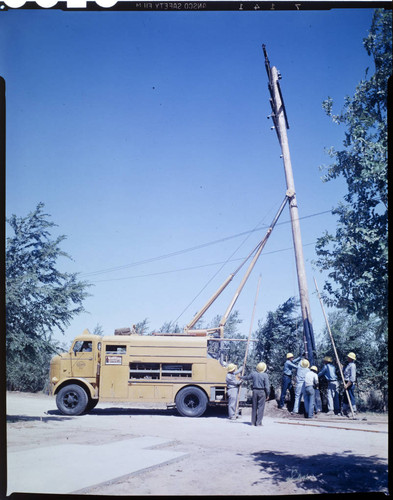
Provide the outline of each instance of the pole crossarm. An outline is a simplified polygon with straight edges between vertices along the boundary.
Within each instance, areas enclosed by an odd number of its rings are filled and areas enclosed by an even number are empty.
[[[285,106],[279,81],[281,78],[281,74],[277,71],[277,77],[278,78],[274,79],[274,73],[271,68],[269,59],[268,58],[265,45],[262,45],[263,50],[265,59],[265,66],[269,80],[268,85],[269,92],[271,96],[270,103],[272,110],[272,114],[267,117],[272,118],[278,137],[281,144],[280,129],[278,122],[278,116],[281,111],[284,113],[285,123],[287,129],[289,129],[289,125]],[[280,99],[280,103],[277,102],[274,91],[275,85],[277,88],[279,93]]]

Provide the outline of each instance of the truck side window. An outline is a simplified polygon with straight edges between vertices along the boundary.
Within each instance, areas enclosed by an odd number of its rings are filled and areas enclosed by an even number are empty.
[[[192,364],[171,364],[165,363],[166,364],[155,363],[129,363],[129,375],[130,379],[159,379],[182,378],[187,378],[192,377]]]
[[[91,352],[92,350],[92,342],[90,341],[77,341],[74,346],[73,349],[74,353],[81,352]]]
[[[107,354],[126,354],[126,345],[106,345],[105,352]]]
[[[129,375],[130,379],[160,379],[160,363],[129,363]]]
[[[92,342],[90,341],[84,341],[82,345],[82,352],[91,352],[92,350]]]

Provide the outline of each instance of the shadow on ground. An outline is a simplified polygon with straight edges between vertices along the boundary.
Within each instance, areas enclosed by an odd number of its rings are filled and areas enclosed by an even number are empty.
[[[322,493],[348,493],[371,492],[381,492],[388,493],[388,462],[375,456],[367,457],[351,454],[319,454],[306,457],[299,455],[294,455],[271,451],[253,453],[253,460],[259,464],[260,468],[272,478],[274,482],[278,484],[284,481],[293,481],[298,487]]]
[[[94,408],[87,413],[76,417],[64,417],[67,418],[79,418],[86,414],[91,415],[107,416],[134,415],[165,416],[174,416],[182,418],[187,418],[182,416],[177,412],[176,408],[171,407],[167,408],[150,408],[110,407],[108,408]],[[225,418],[229,416],[226,408],[216,407],[218,408],[208,408],[203,416],[197,418],[210,418],[208,417]],[[54,417],[42,417],[42,421],[46,418],[57,419],[65,416],[57,409],[55,410],[49,410],[45,413]],[[40,420],[41,417],[12,416],[6,418],[13,423],[16,419],[25,420]]]
[[[50,421],[69,420],[73,417],[71,417],[66,416],[62,415],[59,412],[55,414],[59,416],[53,416],[43,417],[37,416],[15,415],[7,415],[6,418],[7,423],[28,422],[40,421],[46,423]],[[48,414],[50,413],[52,412],[48,412]]]

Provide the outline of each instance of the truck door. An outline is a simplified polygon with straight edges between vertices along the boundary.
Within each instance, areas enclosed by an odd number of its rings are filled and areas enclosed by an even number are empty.
[[[91,378],[96,377],[96,373],[97,353],[96,344],[91,341],[87,341],[77,340],[74,345],[71,354],[71,376],[76,377]]]

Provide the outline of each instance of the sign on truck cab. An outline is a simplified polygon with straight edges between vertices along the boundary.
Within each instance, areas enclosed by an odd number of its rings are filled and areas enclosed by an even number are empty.
[[[56,404],[61,413],[68,415],[79,415],[94,408],[98,402],[139,402],[175,404],[179,413],[184,416],[197,417],[202,415],[209,405],[227,404],[225,377],[227,373],[226,367],[208,353],[209,337],[169,334],[171,335],[141,335],[137,334],[106,336],[92,335],[86,329],[82,335],[75,338],[69,351],[56,356],[50,362],[50,382],[52,395],[56,395]],[[241,399],[245,398],[242,391]]]

